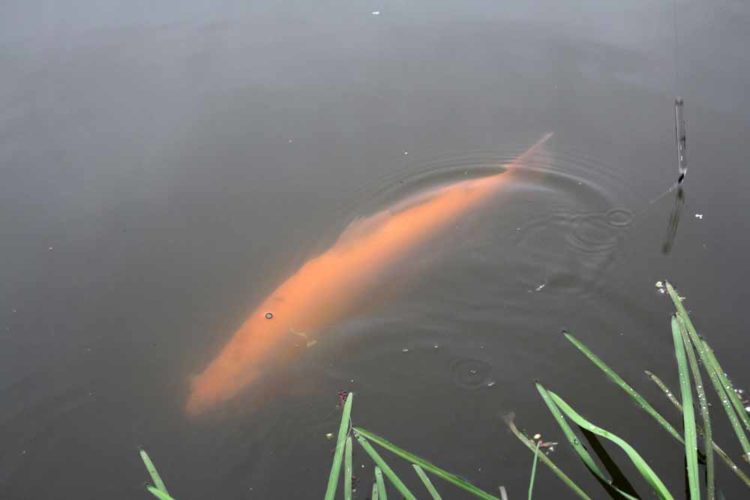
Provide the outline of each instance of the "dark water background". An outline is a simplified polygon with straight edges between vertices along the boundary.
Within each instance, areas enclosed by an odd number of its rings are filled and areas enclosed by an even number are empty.
[[[532,455],[505,429],[501,416],[514,411],[521,427],[559,441],[560,434],[532,386],[536,378],[548,384],[587,416],[632,442],[678,494],[683,485],[681,449],[607,383],[558,333],[568,327],[675,421],[679,420],[641,371],[649,367],[677,387],[668,321],[671,305],[653,286],[666,276],[677,285],[729,373],[749,389],[745,311],[747,292],[750,108],[750,8],[743,1],[679,1],[676,60],[672,1],[548,2],[268,2],[2,2],[0,16],[0,498],[147,498],[138,447],[147,447],[176,498],[317,498],[324,489],[333,443],[324,437],[337,427],[336,391],[356,390],[355,421],[494,492],[503,483],[513,498],[524,497]],[[556,134],[532,166],[546,175],[519,184],[422,250],[406,270],[374,293],[371,306],[337,325],[299,362],[271,378],[261,395],[251,391],[204,419],[191,421],[182,414],[190,378],[201,370],[253,306],[308,258],[326,247],[346,224],[430,183],[484,172],[523,151],[548,130]],[[667,237],[674,192],[653,202],[676,178],[673,107],[675,91],[686,99],[689,173],[676,237]],[[598,498],[604,493],[563,446],[553,458]],[[538,498],[564,498],[569,492],[544,468],[536,488]],[[729,499],[748,494],[720,464],[719,484]],[[363,499],[373,477],[370,464],[359,451],[355,464]],[[733,443],[727,423],[720,423],[717,441]],[[442,485],[446,497],[461,495]]]

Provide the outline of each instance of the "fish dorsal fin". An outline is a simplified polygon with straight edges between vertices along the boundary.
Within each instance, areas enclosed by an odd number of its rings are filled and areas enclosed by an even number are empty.
[[[371,232],[382,225],[391,215],[390,211],[384,210],[365,217],[358,217],[351,221],[342,232],[338,239],[338,243],[346,243],[361,238],[362,236]]]
[[[341,243],[345,243],[353,240],[375,231],[393,216],[429,201],[444,190],[447,186],[440,186],[440,187],[420,192],[407,197],[388,208],[371,215],[362,217],[358,217],[351,221],[342,232],[337,240]]]

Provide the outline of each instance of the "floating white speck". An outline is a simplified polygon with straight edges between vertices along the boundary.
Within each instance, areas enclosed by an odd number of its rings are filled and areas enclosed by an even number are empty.
[[[439,348],[439,344],[438,346],[437,344],[433,346],[434,349],[438,349]]]
[[[492,386],[496,385],[496,382],[495,381],[490,381],[487,383],[487,387],[494,387]]]
[[[291,143],[289,144],[293,143],[293,139],[289,138],[291,139],[288,139],[288,143]]]
[[[543,283],[541,284],[535,288],[535,291],[539,292],[540,291],[546,286],[546,283]]]
[[[405,352],[409,352],[409,349],[408,348],[404,348],[403,347],[402,352],[407,353]]]
[[[53,246],[49,246],[48,249],[50,251],[51,251],[55,248]]]
[[[534,441],[535,440],[537,440],[541,439],[541,434],[538,433],[533,436]]]
[[[374,16],[379,16],[381,12],[378,10],[374,11],[373,11],[370,13]]]
[[[328,432],[330,433],[326,433],[325,437],[329,440],[333,439],[333,433]]]
[[[700,214],[696,213],[695,216],[695,218],[700,219],[702,220],[703,218],[703,214]]]
[[[403,153],[404,155],[408,155],[409,154],[408,151],[404,151]]]

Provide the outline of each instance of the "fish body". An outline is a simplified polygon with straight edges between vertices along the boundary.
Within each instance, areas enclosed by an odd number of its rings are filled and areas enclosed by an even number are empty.
[[[304,348],[304,344],[315,342],[318,335],[328,327],[348,316],[378,282],[380,277],[411,251],[434,236],[442,233],[459,219],[508,183],[515,174],[514,169],[540,148],[552,134],[547,134],[526,152],[513,161],[504,172],[476,179],[464,180],[437,188],[421,195],[412,203],[402,204],[398,210],[387,209],[364,219],[355,220],[328,250],[309,260],[262,301],[200,375],[194,379],[186,407],[188,413],[194,415],[230,399],[260,378],[269,366],[293,360]]]

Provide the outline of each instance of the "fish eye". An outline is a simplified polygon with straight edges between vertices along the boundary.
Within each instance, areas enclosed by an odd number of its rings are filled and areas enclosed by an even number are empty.
[[[265,314],[265,318],[269,320],[273,318],[273,313],[269,312],[268,312],[266,313]]]

